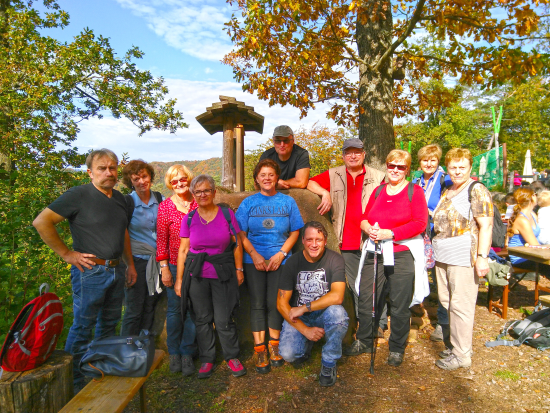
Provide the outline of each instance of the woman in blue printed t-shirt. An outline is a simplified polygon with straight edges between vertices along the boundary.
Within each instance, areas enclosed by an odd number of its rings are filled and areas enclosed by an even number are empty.
[[[299,236],[299,231],[304,225],[298,206],[292,197],[277,192],[276,187],[280,174],[280,166],[271,159],[264,159],[257,164],[253,174],[255,183],[260,187],[260,192],[243,200],[235,214],[241,231],[239,235],[245,251],[244,260],[245,278],[249,289],[251,302],[251,325],[255,344],[256,370],[260,373],[268,373],[272,365],[276,367],[284,364],[284,360],[278,353],[279,337],[283,319],[276,306],[279,278],[284,264]],[[265,340],[266,313],[270,340],[268,344],[269,352],[268,356]]]

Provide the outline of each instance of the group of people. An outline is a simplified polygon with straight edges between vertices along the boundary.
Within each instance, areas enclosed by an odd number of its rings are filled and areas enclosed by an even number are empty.
[[[156,301],[166,289],[168,304],[166,323],[170,370],[185,375],[195,374],[194,357],[200,358],[199,378],[210,378],[215,368],[215,337],[217,333],[228,368],[236,378],[247,373],[239,358],[239,342],[233,314],[239,300],[239,286],[246,281],[250,296],[255,370],[264,374],[288,361],[297,367],[308,360],[313,344],[325,338],[319,379],[321,386],[332,386],[337,380],[337,362],[343,353],[351,357],[373,352],[381,325],[387,326],[386,311],[391,315],[388,365],[398,367],[403,361],[410,328],[410,307],[421,302],[429,293],[425,249],[431,238],[436,262],[435,269],[440,304],[439,323],[446,348],[435,365],[448,370],[471,366],[472,338],[478,279],[487,273],[493,214],[491,195],[483,185],[471,185],[472,156],[467,149],[452,149],[444,156],[448,175],[438,166],[443,152],[436,144],[421,148],[419,158],[424,174],[416,185],[407,181],[411,166],[411,154],[395,148],[387,156],[385,173],[364,164],[366,154],[360,139],[346,139],[342,148],[343,165],[310,178],[309,153],[295,144],[291,127],[278,126],[273,135],[274,147],[264,152],[252,175],[258,192],[244,199],[235,213],[227,207],[215,204],[216,184],[209,175],[194,176],[184,165],[173,165],[163,179],[172,196],[166,198],[150,189],[156,171],[144,161],[133,160],[123,168],[123,183],[134,190],[126,197],[116,190],[118,158],[110,149],[91,151],[86,161],[91,183],[69,189],[36,217],[34,225],[45,243],[70,264],[75,317],[64,349],[74,355],[75,391],[83,386],[84,378],[77,367],[95,328],[96,339],[114,335],[125,298],[126,308],[120,334],[133,335],[152,326]],[[327,249],[328,231],[319,221],[304,222],[294,198],[277,190],[303,187],[320,196],[319,215],[329,214],[340,251]],[[354,342],[343,351],[342,344],[350,320],[342,304],[347,287],[352,294],[357,322]],[[60,238],[54,225],[68,219],[74,244],[71,250]],[[304,250],[291,253],[300,237]]]

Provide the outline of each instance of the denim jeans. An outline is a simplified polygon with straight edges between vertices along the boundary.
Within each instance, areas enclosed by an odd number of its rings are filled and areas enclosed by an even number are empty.
[[[194,356],[197,352],[197,346],[195,341],[196,333],[193,311],[187,311],[185,322],[182,322],[181,309],[181,298],[175,294],[174,287],[167,287],[167,320],[166,324],[167,334],[167,344],[169,355],[187,355]],[[169,263],[169,268],[173,278],[174,283],[177,275],[177,266]]]
[[[323,310],[319,310],[304,314],[300,319],[309,327],[319,327],[325,330],[325,338],[326,342],[323,346],[322,351],[322,364],[328,367],[335,367],[337,360],[341,358],[342,352],[342,341],[347,331],[349,318],[343,306],[339,305],[332,305]],[[280,354],[287,362],[292,362],[305,355],[308,340],[295,328],[285,320],[283,324],[280,338],[279,349]]]
[[[65,351],[73,355],[73,377],[75,385],[81,384],[84,378],[79,369],[80,360],[87,350],[87,346],[92,339],[92,332],[95,325],[95,340],[115,335],[115,329],[121,317],[122,302],[124,298],[125,266],[121,265],[112,268],[96,265],[89,269],[85,268],[83,273],[74,266],[71,267],[71,280],[73,292],[73,323],[69,331],[65,347]]]
[[[125,310],[120,335],[125,336],[138,335],[142,329],[150,330],[153,326],[155,307],[162,294],[156,293],[151,296],[149,293],[146,276],[146,271],[148,260],[142,259],[134,256],[133,258],[137,274],[137,279],[135,284],[129,288],[125,288]]]

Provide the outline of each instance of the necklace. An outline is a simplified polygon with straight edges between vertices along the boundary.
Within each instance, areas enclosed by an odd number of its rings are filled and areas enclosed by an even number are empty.
[[[173,202],[175,199],[175,203],[179,205],[184,209],[188,209],[188,208],[191,203],[191,201],[187,201],[185,202],[181,201],[179,196],[175,195],[172,198]]]
[[[197,209],[198,216],[199,214],[199,219],[202,225],[207,225],[214,220],[217,215],[217,210],[213,217],[209,220],[205,218],[204,219],[198,210]]]

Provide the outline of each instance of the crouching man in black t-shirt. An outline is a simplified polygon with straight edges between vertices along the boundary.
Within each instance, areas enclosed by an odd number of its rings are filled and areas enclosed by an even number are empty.
[[[277,308],[285,320],[282,327],[279,347],[280,355],[287,361],[298,365],[308,359],[313,343],[325,336],[326,341],[322,350],[322,364],[319,379],[321,386],[332,386],[336,381],[336,364],[342,353],[342,341],[347,331],[349,318],[342,304],[345,290],[345,264],[341,255],[326,248],[327,232],[323,225],[315,221],[310,221],[303,227],[303,239],[304,251],[291,256],[285,265],[279,283],[279,291],[277,301]]]

